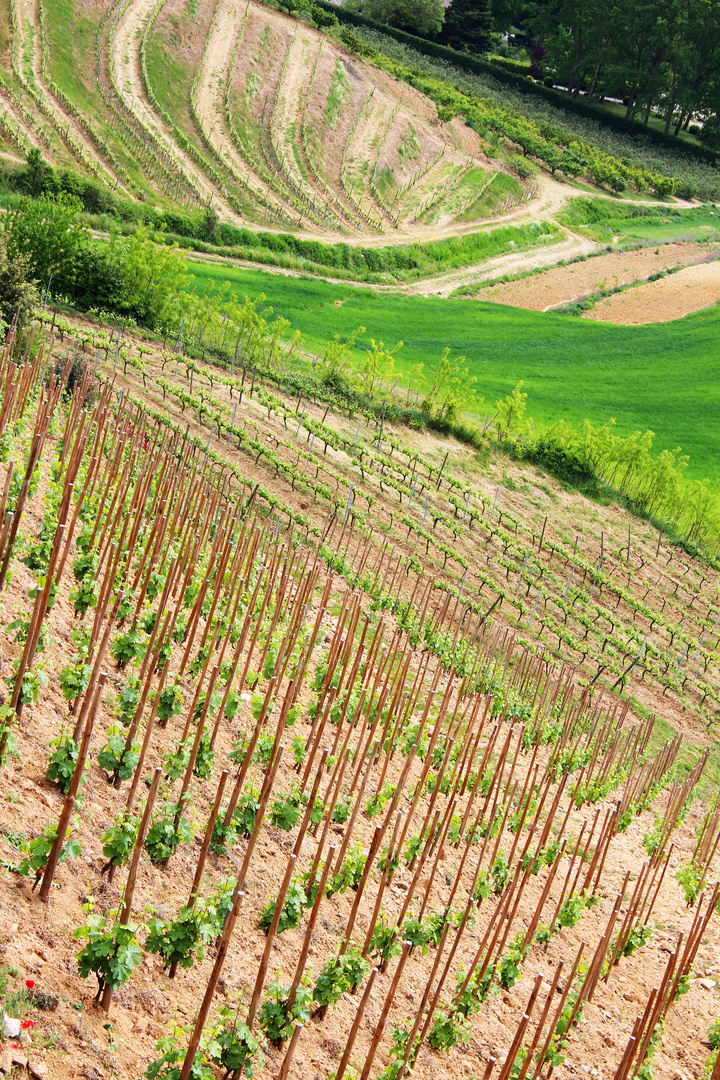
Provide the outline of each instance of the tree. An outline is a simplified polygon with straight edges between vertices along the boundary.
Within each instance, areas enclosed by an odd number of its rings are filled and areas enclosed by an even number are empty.
[[[491,43],[493,28],[492,0],[453,0],[446,10],[442,38],[444,43],[457,50],[479,54],[487,51]]]
[[[395,26],[421,36],[436,37],[442,29],[445,11],[441,0],[343,0],[343,7],[361,14],[374,21]]]
[[[39,148],[31,147],[28,151],[26,157],[27,164],[22,176],[22,183],[30,195],[37,197],[46,191],[53,176],[53,168],[44,161]]]
[[[27,256],[32,275],[39,280],[41,287],[50,282],[53,292],[62,293],[66,285],[74,280],[76,258],[80,250],[88,245],[90,240],[89,229],[77,219],[83,204],[76,198],[62,193],[57,195],[44,195],[37,199],[23,197],[19,206],[7,213],[4,223],[8,258],[13,259],[21,255]]]
[[[499,440],[507,440],[510,436],[511,432],[518,428],[522,430],[521,426],[526,409],[527,393],[520,392],[524,381],[520,381],[511,393],[506,398],[496,401],[496,408],[497,412],[494,424]]]
[[[6,238],[0,233],[0,322],[9,323],[15,313],[18,313],[18,322],[22,327],[31,315],[38,298],[36,286],[31,277],[31,265],[27,255],[17,255],[11,260],[8,256]]]
[[[388,384],[395,376],[394,366],[396,353],[403,343],[399,341],[392,350],[386,350],[382,341],[378,344],[371,338],[370,349],[365,352],[358,366],[357,370],[361,380],[362,389],[371,397],[380,389],[383,384]]]
[[[430,373],[431,388],[421,406],[424,412],[431,413],[435,407],[439,418],[450,422],[456,418],[461,407],[468,409],[472,408],[475,395],[474,385],[477,381],[476,377],[470,375],[464,356],[454,358],[450,358],[450,350],[446,347]]]
[[[174,324],[179,293],[182,289],[186,267],[179,250],[156,242],[145,226],[139,226],[133,235],[121,238],[118,230],[113,230],[109,252],[109,264],[121,274],[124,310],[149,328]]]

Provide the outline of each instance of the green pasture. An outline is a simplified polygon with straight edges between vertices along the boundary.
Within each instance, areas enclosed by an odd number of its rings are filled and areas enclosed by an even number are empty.
[[[602,243],[636,241],[660,244],[676,240],[703,241],[720,239],[720,209],[709,203],[691,208],[682,208],[670,205],[660,207],[603,198],[578,198],[569,203],[558,215],[558,220],[572,230]]]
[[[333,334],[347,335],[358,326],[367,327],[359,346],[368,347],[371,337],[391,348],[400,340],[405,344],[398,354],[398,368],[406,373],[419,362],[427,373],[446,345],[457,355],[464,355],[477,379],[478,398],[484,399],[474,410],[481,419],[494,410],[494,402],[523,379],[528,396],[528,411],[537,423],[563,418],[574,424],[588,418],[598,424],[615,417],[619,433],[650,429],[656,433],[655,449],[681,447],[690,457],[689,476],[720,478],[720,308],[713,308],[671,324],[623,327],[549,313],[537,313],[471,300],[416,297],[221,265],[188,261],[188,290],[213,291],[226,283],[238,296],[264,293],[273,310],[301,331],[306,348],[317,352]]]

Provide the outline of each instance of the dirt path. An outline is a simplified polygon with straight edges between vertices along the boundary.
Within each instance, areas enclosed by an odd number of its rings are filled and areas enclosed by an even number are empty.
[[[227,220],[239,225],[244,223],[227,202],[222,193],[195,164],[193,160],[178,147],[170,130],[152,108],[146,97],[142,77],[140,52],[142,35],[155,7],[155,0],[132,0],[118,19],[113,35],[110,62],[118,89],[126,105],[154,140],[168,152],[180,170],[205,199],[212,199],[214,204]]]
[[[551,267],[542,273],[515,281],[494,284],[480,290],[476,298],[483,301],[489,301],[536,311],[546,311],[565,304],[578,302],[599,291],[646,280],[652,275],[672,267],[701,263],[710,259],[720,246],[695,243],[674,242],[654,248],[643,248],[632,251],[599,254],[591,259],[566,266]]]
[[[672,321],[720,302],[720,261],[716,261],[687,267],[672,275],[611,296],[599,302],[582,317],[597,321],[618,323],[625,325],[636,325]]]
[[[506,274],[511,274],[547,266],[552,266],[563,259],[571,259],[579,255],[590,254],[597,246],[590,241],[568,233],[566,238],[560,242],[539,248],[510,253],[493,258],[474,265],[422,280],[407,287],[407,292],[416,295],[432,295],[447,297],[460,288],[466,287],[470,288],[485,280],[490,280]],[[489,299],[482,291],[477,298],[482,300]]]

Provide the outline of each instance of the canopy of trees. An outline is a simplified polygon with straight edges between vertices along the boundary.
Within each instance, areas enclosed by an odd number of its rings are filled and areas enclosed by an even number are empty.
[[[343,0],[343,6],[376,22],[388,24],[424,37],[436,37],[442,28],[445,14],[442,0]]]
[[[575,96],[582,90],[591,98],[605,96],[622,99],[626,117],[647,123],[653,111],[663,117],[665,133],[677,134],[695,119],[704,124],[703,136],[712,144],[720,145],[720,134],[716,117],[720,110],[720,0],[541,0],[531,5],[498,0],[496,17],[519,26],[545,47],[544,71]]]

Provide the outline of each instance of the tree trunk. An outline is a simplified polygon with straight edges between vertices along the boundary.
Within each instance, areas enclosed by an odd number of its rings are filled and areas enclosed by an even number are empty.
[[[577,96],[573,95],[575,80],[579,63],[582,38],[582,30],[580,27],[578,30],[576,46],[575,59],[569,82],[568,91],[568,96]]]

